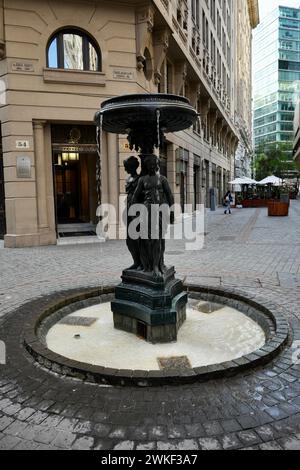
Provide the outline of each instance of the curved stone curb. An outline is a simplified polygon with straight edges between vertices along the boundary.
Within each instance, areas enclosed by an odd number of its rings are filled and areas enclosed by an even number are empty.
[[[246,297],[237,291],[220,288],[213,288],[194,285],[188,285],[187,289],[191,295],[199,295],[202,299],[221,303],[238,309],[261,324],[262,313],[267,320],[261,325],[265,330],[267,338],[266,344],[259,350],[235,360],[216,365],[185,370],[140,371],[136,370],[120,370],[91,365],[74,361],[61,356],[47,349],[43,343],[39,330],[42,322],[59,310],[80,302],[76,306],[84,308],[86,299],[96,299],[100,302],[105,301],[114,293],[114,287],[107,287],[95,289],[83,289],[79,291],[69,291],[48,296],[30,303],[26,307],[27,315],[22,341],[27,350],[40,365],[56,373],[94,383],[125,386],[132,385],[143,387],[169,385],[178,385],[206,381],[217,378],[230,377],[251,368],[264,365],[270,361],[281,352],[288,341],[289,335],[289,326],[282,312],[277,306],[260,300]]]

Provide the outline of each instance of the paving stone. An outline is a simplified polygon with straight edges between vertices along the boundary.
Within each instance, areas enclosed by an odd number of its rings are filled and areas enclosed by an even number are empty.
[[[31,441],[21,440],[14,448],[14,450],[25,451],[37,450],[39,445],[38,443]]]
[[[223,430],[219,422],[215,421],[210,422],[204,423],[202,424],[205,431],[208,436],[213,436],[224,433],[223,432]]]
[[[108,436],[110,432],[111,428],[111,427],[106,425],[97,423],[97,424],[94,425],[91,432],[97,436],[104,438]]]
[[[118,450],[119,451],[124,450],[126,451],[135,449],[134,448],[134,442],[132,441],[123,441],[119,443],[114,447],[114,450]]]
[[[251,445],[249,446],[255,445],[261,443],[261,439],[259,437],[255,432],[251,431],[241,431],[243,432],[238,432],[237,435],[241,442],[245,445]]]
[[[26,420],[32,424],[41,424],[49,415],[45,413],[38,411],[31,416],[28,418],[30,419]]]
[[[220,443],[217,439],[213,438],[201,438],[199,439],[200,449],[205,450],[211,451],[216,450],[222,450],[222,447]]]
[[[225,450],[232,450],[241,448],[243,445],[236,435],[234,434],[230,434],[222,436],[221,442],[222,444],[222,448]]]
[[[186,430],[184,426],[174,425],[170,425],[172,426],[168,426],[167,433],[169,439],[179,439],[186,436]]]
[[[92,426],[91,422],[85,422],[87,421],[82,422],[80,421],[75,425],[74,430],[75,433],[86,434],[91,432]]]
[[[29,424],[16,420],[15,419],[4,431],[4,433],[9,435],[16,436],[27,429],[28,425]]]
[[[157,450],[162,451],[167,451],[178,450],[178,446],[176,441],[158,441],[157,444]]]
[[[64,431],[75,432],[75,428],[79,421],[80,420],[76,419],[63,418],[63,420],[59,422],[58,426],[57,424],[58,429]]]
[[[283,409],[278,406],[279,407],[274,407],[266,408],[265,411],[267,413],[273,418],[276,420],[280,420],[286,418],[288,415]]]
[[[0,450],[13,450],[16,446],[22,442],[18,437],[12,436],[5,436],[4,438],[0,440]]]
[[[124,428],[117,428],[110,432],[110,433],[108,437],[112,439],[124,439],[126,435],[126,429]]]
[[[29,408],[24,408],[19,411],[16,415],[16,418],[19,420],[24,421],[35,413],[35,410],[31,408],[27,407]]]
[[[220,423],[225,432],[229,433],[239,431],[242,429],[241,425],[236,421],[238,420],[224,420],[220,422]]]
[[[72,447],[71,446],[76,438],[76,435],[74,434],[61,431],[57,431],[59,432],[56,432],[56,436],[54,440],[53,440],[51,444],[56,447],[64,449],[69,449]]]
[[[300,435],[292,437],[291,437],[284,439],[282,439],[278,441],[284,450],[300,450]],[[0,444],[1,446],[1,442],[0,440]]]
[[[63,417],[57,416],[49,416],[49,417],[45,419],[42,423],[42,425],[48,428],[57,427],[62,420],[63,420]]]
[[[278,451],[283,450],[281,446],[276,442],[270,442],[262,444],[259,446],[260,450],[269,451]]]
[[[153,427],[149,427],[148,434],[150,440],[155,440],[164,438],[167,434],[166,428],[162,426],[155,426]]]
[[[6,408],[5,409],[5,414],[9,415],[10,416],[16,415],[21,409],[21,405],[19,404],[14,404],[16,405],[11,405]]]
[[[273,440],[275,436],[274,434],[274,430],[271,426],[265,425],[266,426],[262,426],[255,429],[258,434],[263,441],[268,441]]]
[[[186,432],[188,437],[196,437],[194,438],[205,437],[206,435],[206,433],[202,425],[200,424],[193,424],[191,425],[185,425]]]
[[[99,451],[102,450],[112,450],[114,446],[115,445],[113,440],[106,439],[108,440],[102,440],[97,442],[97,444],[94,448],[93,450]]]
[[[72,446],[72,450],[89,450],[93,447],[94,443],[94,438],[93,438],[85,436],[78,439],[74,442]]]
[[[255,417],[251,416],[241,416],[236,418],[238,422],[239,422],[243,429],[250,429],[255,427],[259,424],[257,419]]]
[[[2,416],[0,419],[0,431],[2,431],[4,430],[14,421],[13,418],[5,416]]]
[[[193,450],[197,450],[199,449],[199,445],[196,440],[190,439],[185,439],[185,440],[178,442],[177,447],[178,450],[185,450],[189,451]]]
[[[141,443],[137,444],[136,449],[137,451],[141,451],[154,450],[156,449],[156,443],[154,442],[144,442],[146,443]]]

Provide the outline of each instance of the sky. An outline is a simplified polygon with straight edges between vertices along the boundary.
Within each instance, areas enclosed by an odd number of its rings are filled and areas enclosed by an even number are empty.
[[[300,0],[259,0],[260,18],[262,19],[271,11],[277,7],[275,6],[281,5],[285,6],[296,7],[296,8],[300,6]]]

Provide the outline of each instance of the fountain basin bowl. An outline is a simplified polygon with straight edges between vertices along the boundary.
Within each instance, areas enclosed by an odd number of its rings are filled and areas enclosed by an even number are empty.
[[[107,100],[102,103],[101,109],[94,117],[97,122],[101,113],[103,116],[103,130],[107,132],[119,134],[128,134],[132,129],[142,128],[146,125],[155,126],[157,122],[157,110],[160,114],[160,128],[164,133],[181,131],[190,127],[196,122],[198,115],[196,111],[190,104],[188,99],[181,96],[166,94],[132,94],[121,96]]]

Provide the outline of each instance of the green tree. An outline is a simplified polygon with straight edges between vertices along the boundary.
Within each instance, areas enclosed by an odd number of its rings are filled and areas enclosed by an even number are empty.
[[[276,143],[261,143],[255,154],[254,167],[256,178],[259,181],[271,175],[274,175],[282,179],[285,179],[291,177],[297,177],[299,174],[299,166],[294,162],[292,154],[292,143],[289,142],[285,143],[280,142]]]

